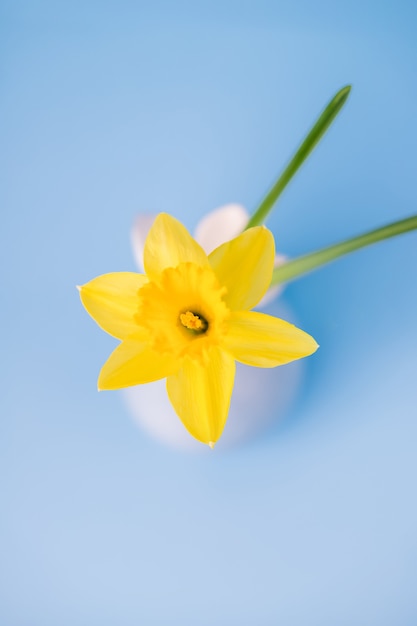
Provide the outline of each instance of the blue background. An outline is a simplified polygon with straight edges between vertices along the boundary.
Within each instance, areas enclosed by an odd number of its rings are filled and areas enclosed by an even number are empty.
[[[96,394],[96,375],[115,342],[95,327],[80,305],[74,286],[104,272],[135,269],[128,234],[138,211],[169,211],[193,228],[204,213],[226,202],[239,201],[252,211],[330,96],[347,82],[354,83],[350,100],[322,143],[287,190],[269,223],[280,251],[294,256],[416,212],[416,3],[411,1],[291,2],[27,2],[6,0],[1,3],[0,35],[2,54],[0,121],[2,153],[1,300],[2,355],[0,445],[0,623],[5,626],[222,625],[283,624],[287,626],[382,625],[412,626],[417,623],[417,510],[416,501],[417,239],[414,233],[359,252],[290,285],[284,298],[322,347],[307,363],[306,379],[297,402],[276,426],[242,447],[198,455],[171,450],[150,439],[131,421],[119,393]]]

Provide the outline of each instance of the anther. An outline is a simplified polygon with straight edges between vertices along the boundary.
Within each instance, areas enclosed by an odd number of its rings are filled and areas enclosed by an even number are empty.
[[[201,316],[194,313],[190,311],[186,311],[185,313],[181,313],[179,317],[181,323],[186,329],[191,330],[197,333],[202,333],[206,331],[208,327],[207,321]]]

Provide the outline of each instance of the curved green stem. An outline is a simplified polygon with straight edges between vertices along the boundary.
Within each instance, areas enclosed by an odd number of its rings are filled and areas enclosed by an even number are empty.
[[[285,282],[289,282],[326,264],[340,257],[377,242],[392,237],[417,229],[417,214],[408,218],[394,222],[386,226],[373,230],[361,235],[311,253],[299,257],[289,261],[274,270],[271,285],[276,285]]]
[[[350,84],[341,89],[332,99],[321,114],[312,128],[286,167],[265,197],[247,224],[246,228],[248,228],[262,224],[265,220],[280,195],[295,174],[306,159],[323,136],[345,103],[349,95],[351,88]]]

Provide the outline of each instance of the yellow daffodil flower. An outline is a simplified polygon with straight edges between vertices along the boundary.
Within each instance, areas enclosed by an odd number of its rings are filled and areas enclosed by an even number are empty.
[[[167,392],[172,405],[186,428],[196,439],[211,446],[220,438],[226,422],[235,376],[235,361],[258,367],[275,367],[311,354],[319,347],[311,336],[285,321],[262,313],[250,311],[261,299],[269,287],[274,264],[274,238],[265,226],[251,228],[207,255],[179,221],[166,214],[159,214],[150,229],[144,246],[144,268],[147,275],[127,272],[104,274],[79,288],[83,305],[101,328],[121,341],[102,368],[98,381],[98,389],[117,389],[167,378]]]

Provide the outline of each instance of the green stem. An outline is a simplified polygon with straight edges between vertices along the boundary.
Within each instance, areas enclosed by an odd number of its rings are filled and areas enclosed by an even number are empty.
[[[276,285],[285,282],[291,281],[303,275],[340,257],[377,242],[392,237],[417,229],[417,214],[408,218],[394,222],[386,226],[373,230],[361,235],[311,253],[299,257],[289,261],[274,270],[271,285]]]
[[[352,86],[348,85],[341,89],[332,99],[321,114],[312,128],[284,170],[257,209],[247,224],[246,228],[257,226],[263,223],[280,195],[300,167],[323,136],[347,100],[351,87]]]

